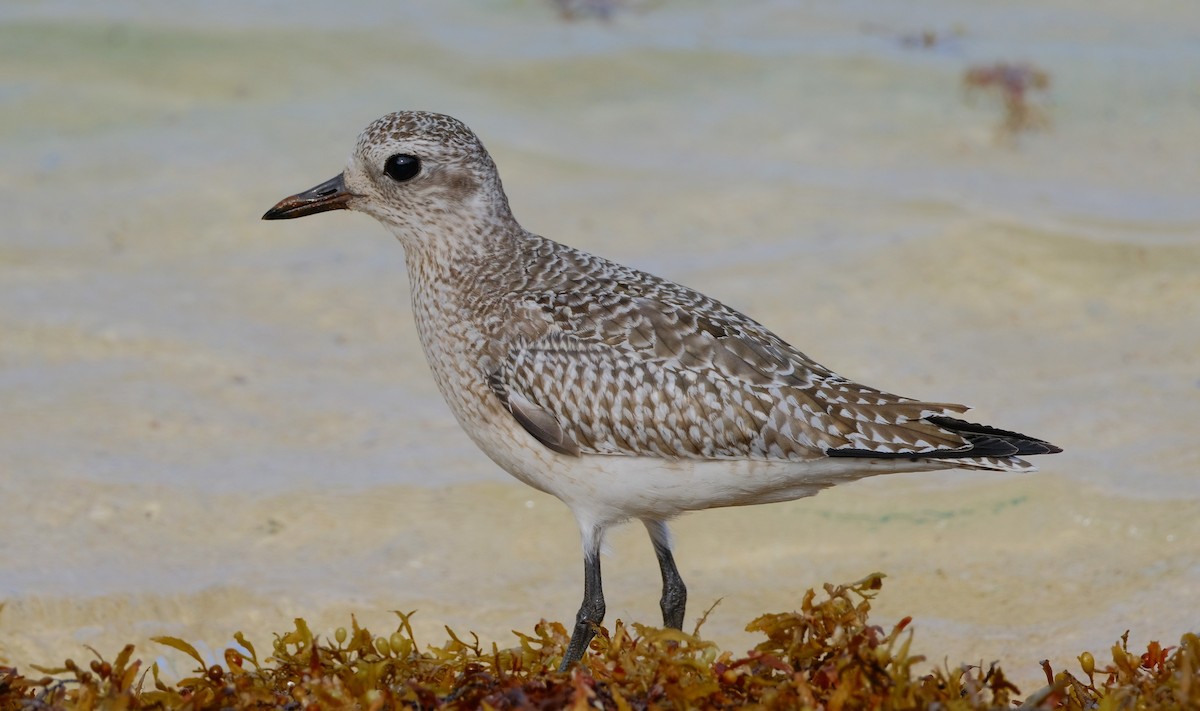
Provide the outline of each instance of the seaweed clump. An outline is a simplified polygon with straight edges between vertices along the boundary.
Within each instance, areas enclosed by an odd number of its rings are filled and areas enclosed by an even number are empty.
[[[996,62],[990,65],[975,65],[967,69],[963,76],[963,84],[969,95],[980,91],[1000,97],[1004,109],[1004,116],[998,130],[1000,135],[1011,138],[1020,133],[1046,128],[1051,124],[1047,112],[1030,97],[1032,93],[1046,91],[1050,85],[1050,73],[1030,63]]]
[[[194,675],[169,685],[160,680],[156,664],[143,671],[129,644],[109,663],[98,655],[85,669],[69,659],[60,669],[39,669],[44,678],[26,678],[10,667],[0,667],[0,709],[186,709],[599,708],[609,709],[732,708],[890,709],[895,708],[983,709],[1013,707],[1019,693],[997,666],[936,667],[922,676],[913,669],[925,659],[910,653],[909,617],[887,630],[868,622],[869,603],[881,588],[883,575],[874,574],[850,585],[825,585],[823,600],[810,590],[796,612],[762,615],[746,627],[767,637],[747,654],[737,657],[692,633],[616,623],[611,633],[601,630],[583,664],[565,675],[555,670],[569,638],[562,624],[542,621],[530,634],[516,633],[520,644],[512,649],[484,648],[474,635],[469,642],[448,629],[448,642],[421,650],[409,624],[411,614],[397,613],[400,625],[390,636],[375,636],[352,619],[351,629],[338,629],[330,639],[319,639],[300,618],[292,631],[276,636],[270,656],[260,660],[253,645],[240,634],[234,636],[243,649],[225,649],[224,665],[207,663],[188,642],[166,636],[155,640],[190,655],[198,664]],[[1080,655],[1083,678],[1045,668],[1050,684],[1024,702],[1024,708],[1101,709],[1200,708],[1200,638],[1189,633],[1175,649],[1152,644],[1141,657],[1127,650],[1127,637],[1112,649],[1113,663],[1098,671],[1090,655]]]

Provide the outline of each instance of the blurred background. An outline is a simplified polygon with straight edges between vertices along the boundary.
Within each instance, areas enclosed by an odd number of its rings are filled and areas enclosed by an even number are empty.
[[[380,632],[396,624],[389,610],[416,610],[417,634],[441,642],[444,623],[506,646],[540,618],[571,620],[582,592],[576,528],[565,506],[506,477],[459,430],[432,384],[412,325],[402,250],[374,220],[341,212],[283,224],[258,221],[276,200],[336,175],[365,124],[397,108],[452,113],[474,128],[496,158],[516,215],[530,230],[698,288],[746,312],[841,374],[904,395],[976,405],[979,420],[1047,438],[1066,449],[1031,476],[946,472],[871,479],[790,504],[695,513],[676,522],[677,558],[692,595],[687,626],[719,598],[702,634],[740,653],[756,642],[742,627],[760,612],[794,609],[806,588],[888,572],[875,612],[881,625],[914,615],[915,649],[937,663],[1001,661],[1026,692],[1036,686],[1043,657],[1062,667],[1084,648],[1103,653],[1123,631],[1169,644],[1200,625],[1200,454],[1200,6],[1193,2],[909,2],[443,1],[334,3],[235,0],[189,3],[7,0],[0,8],[0,608],[0,658],[22,665],[85,657],[84,643],[112,656],[126,641],[180,673],[191,667],[146,638],[174,634],[218,654],[238,629],[262,644],[300,615],[321,635],[357,617]],[[630,527],[615,536],[604,569],[610,619],[658,623],[658,572],[644,531]]]

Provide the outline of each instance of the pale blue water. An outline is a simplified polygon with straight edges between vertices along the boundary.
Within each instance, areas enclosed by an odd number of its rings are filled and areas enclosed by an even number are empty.
[[[516,209],[532,228],[720,293],[798,340],[804,320],[770,316],[784,305],[754,297],[756,264],[826,259],[843,265],[886,244],[925,239],[959,220],[980,220],[1100,242],[1177,247],[1194,261],[1200,220],[1196,139],[1200,58],[1195,7],[1182,2],[1149,16],[1120,5],[966,7],[946,3],[808,5],[787,3],[667,5],[621,11],[613,22],[562,22],[547,3],[375,3],[347,11],[318,3],[227,2],[166,8],[154,3],[28,3],[0,7],[3,115],[0,126],[5,211],[3,308],[9,332],[78,331],[84,341],[112,329],[133,343],[161,340],[198,358],[254,359],[262,400],[304,394],[282,411],[319,407],[361,409],[377,422],[356,436],[395,444],[340,461],[345,486],[406,479],[401,463],[426,440],[394,403],[415,401],[449,433],[446,448],[462,446],[417,364],[365,386],[353,374],[326,375],[330,360],[354,371],[366,360],[413,362],[400,253],[361,218],[266,227],[254,220],[275,198],[336,173],[360,125],[399,106],[433,108],[461,115],[480,131],[499,158]],[[325,445],[291,455],[291,444],[210,441],[221,457],[195,457],[194,440],[157,447],[96,420],[75,421],[73,399],[112,400],[113,407],[179,412],[206,422],[249,422],[237,412],[188,392],[188,372],[162,373],[138,351],[43,359],[46,332],[7,354],[11,433],[0,445],[32,473],[52,460],[81,477],[194,481],[220,487],[225,477],[256,487],[292,486],[321,475],[300,464],[326,456]],[[1055,125],[1006,149],[990,137],[1000,108],[985,97],[965,101],[958,81],[966,66],[1001,59],[1034,61],[1052,74],[1052,90],[1039,100]],[[299,310],[286,323],[268,310],[298,288],[354,292],[377,330],[344,348],[308,334]],[[1138,385],[1184,422],[1200,414],[1194,377]],[[760,195],[739,219],[687,219],[688,202],[724,192]],[[1120,304],[1142,331],[1138,348],[1182,338],[1180,355],[1196,342],[1169,319],[1145,325],[1157,308]],[[1200,493],[1194,472],[1155,472],[1132,488],[1139,494]],[[1081,283],[1075,297],[1103,311],[1103,277]],[[493,476],[478,458],[468,472],[442,471],[447,480]],[[784,278],[774,285],[784,301],[813,297]],[[903,39],[928,29],[942,38],[927,50]],[[301,427],[259,414],[255,428]],[[49,401],[37,419],[23,416],[24,403]],[[1194,316],[1197,298],[1184,292],[1177,307]],[[1120,471],[1085,476],[1122,487]],[[262,290],[249,312],[239,290]],[[280,280],[273,298],[258,276]],[[996,359],[1018,379],[1023,366]],[[1069,332],[1038,335],[1038,347]],[[61,443],[47,457],[44,437]]]

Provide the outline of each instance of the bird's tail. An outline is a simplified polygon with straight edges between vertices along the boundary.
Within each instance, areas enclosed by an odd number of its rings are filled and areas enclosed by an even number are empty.
[[[829,456],[922,460],[942,463],[965,468],[1004,471],[1027,472],[1036,471],[1036,467],[1020,457],[1062,452],[1061,448],[1043,440],[1015,432],[941,415],[927,415],[921,419],[960,437],[967,442],[965,446],[917,452],[883,452],[872,450],[848,448],[826,450]]]
[[[970,444],[971,448],[964,451],[948,452],[942,457],[926,457],[949,460],[964,468],[1003,471],[1028,472],[1037,471],[1037,467],[1020,457],[1059,453],[1062,449],[1046,441],[1019,433],[950,417],[930,416],[927,420],[941,428],[959,434]]]

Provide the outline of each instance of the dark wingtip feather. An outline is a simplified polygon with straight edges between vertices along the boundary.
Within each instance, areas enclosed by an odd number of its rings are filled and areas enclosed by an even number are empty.
[[[961,436],[969,442],[967,447],[935,450],[921,453],[905,452],[880,452],[866,449],[846,448],[825,450],[828,456],[891,459],[956,459],[986,457],[1004,458],[1059,453],[1062,449],[1043,440],[1015,432],[945,416],[928,416],[925,420]]]
[[[972,441],[971,435],[982,435],[1000,438],[1012,444],[1018,448],[1016,456],[1060,453],[1062,449],[1046,441],[1017,432],[1005,430],[977,423],[973,423],[960,419],[941,416],[928,416],[926,420],[945,429],[967,436],[968,441]]]

